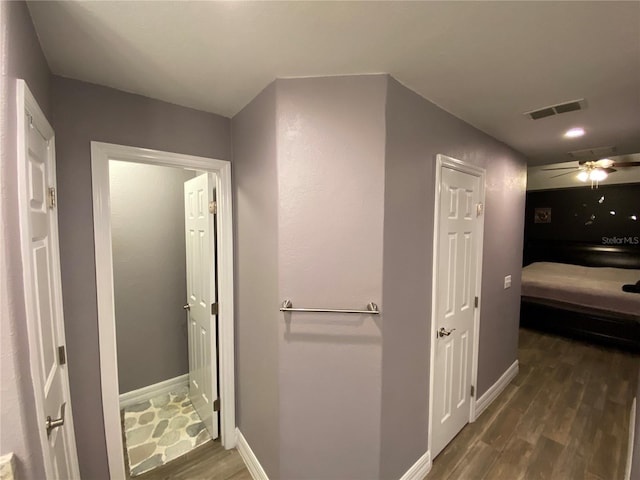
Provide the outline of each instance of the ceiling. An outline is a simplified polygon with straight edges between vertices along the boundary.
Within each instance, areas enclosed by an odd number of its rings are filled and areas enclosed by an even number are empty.
[[[640,152],[640,2],[268,2],[124,2],[69,1],[28,3],[43,50],[53,73],[232,117],[275,78],[375,73],[390,73],[400,82],[446,110],[527,155],[531,165],[568,161],[567,151],[615,145],[617,154]],[[587,109],[531,121],[523,112],[584,97]],[[563,132],[578,125],[587,131],[583,138],[564,139]]]
[[[542,165],[530,166],[527,173],[527,190],[539,190],[590,186],[590,181],[582,182],[577,178],[580,168],[577,162],[573,161]],[[625,166],[625,164],[636,163],[640,163],[640,153],[627,155],[613,156],[608,157],[615,162],[614,168],[616,171],[609,174],[605,181],[600,182],[604,185],[640,183],[640,168],[633,166]]]

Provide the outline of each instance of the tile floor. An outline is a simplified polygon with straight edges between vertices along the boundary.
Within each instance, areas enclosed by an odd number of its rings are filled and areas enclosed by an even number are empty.
[[[201,445],[212,440],[188,398],[188,388],[185,387],[175,392],[157,396],[147,401],[124,408],[124,433],[130,476],[135,476],[167,463],[184,455]]]

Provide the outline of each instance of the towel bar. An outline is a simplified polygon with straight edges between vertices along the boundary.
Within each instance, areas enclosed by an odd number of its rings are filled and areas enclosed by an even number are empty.
[[[371,302],[367,304],[367,310],[341,309],[332,309],[310,308],[293,308],[291,300],[285,300],[282,304],[280,311],[285,312],[302,312],[325,313],[338,313],[361,314],[366,314],[371,315],[380,314],[379,308],[376,303]]]

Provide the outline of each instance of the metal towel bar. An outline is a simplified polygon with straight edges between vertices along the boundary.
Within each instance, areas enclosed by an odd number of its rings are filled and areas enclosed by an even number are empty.
[[[338,309],[305,308],[293,308],[291,300],[285,300],[282,304],[280,311],[285,312],[303,312],[326,313],[338,313],[361,314],[366,314],[371,315],[380,314],[379,308],[376,303],[371,302],[367,304],[367,310]]]

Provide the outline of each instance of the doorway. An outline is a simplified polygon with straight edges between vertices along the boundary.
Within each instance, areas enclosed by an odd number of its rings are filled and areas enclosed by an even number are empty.
[[[434,219],[433,294],[431,341],[429,450],[432,458],[436,457],[467,423],[475,419],[475,387],[476,383],[482,259],[483,215],[485,171],[479,167],[439,154],[436,160],[435,206]]]
[[[209,355],[214,364],[212,371],[216,372],[215,361],[219,357],[219,374],[217,380],[212,374],[210,379],[203,371],[200,364],[196,367],[190,357],[188,381],[198,379],[198,385],[205,384],[213,388],[219,386],[219,394],[215,393],[206,395],[213,414],[213,403],[219,395],[220,425],[220,437],[222,445],[228,449],[235,447],[234,375],[233,354],[233,292],[230,170],[229,162],[205,158],[102,143],[92,142],[92,174],[94,201],[94,229],[96,245],[96,267],[103,408],[109,465],[112,478],[125,478],[125,473],[120,412],[117,357],[114,300],[114,261],[117,257],[113,253],[112,208],[110,196],[109,167],[112,162],[143,167],[153,166],[170,167],[181,172],[183,176],[203,178],[209,182],[216,195],[216,215],[211,217],[211,230],[217,230],[218,238],[210,256],[217,259],[217,264],[203,262],[211,267],[205,269],[206,276],[212,280],[206,301],[211,313],[209,318],[214,326],[217,319],[219,340],[197,338],[201,356]],[[186,307],[182,314],[190,326],[194,317],[186,308],[192,301],[185,303],[186,289],[181,294],[182,301],[178,308]],[[217,282],[219,295],[217,299],[211,294]],[[185,239],[185,224],[176,226]],[[215,342],[219,345],[219,356],[215,355]],[[208,215],[209,200],[204,204]],[[206,242],[214,243],[212,236]],[[207,420],[211,423],[212,415]]]

